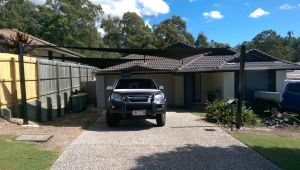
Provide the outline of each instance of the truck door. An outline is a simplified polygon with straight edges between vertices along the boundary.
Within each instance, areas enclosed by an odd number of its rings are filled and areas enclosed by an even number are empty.
[[[284,106],[287,110],[294,111],[300,110],[300,82],[292,82],[288,84],[283,94],[282,95],[284,103]]]

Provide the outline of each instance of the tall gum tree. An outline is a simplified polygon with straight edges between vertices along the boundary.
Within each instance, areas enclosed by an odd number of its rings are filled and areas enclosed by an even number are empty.
[[[179,42],[185,43],[189,45],[194,46],[194,38],[191,33],[187,32],[186,28],[186,24],[184,20],[181,19],[181,17],[173,15],[172,18],[169,18],[154,26],[155,30],[154,29],[156,44],[157,44],[157,48],[164,48],[174,43]]]
[[[25,32],[32,35],[35,35],[37,30],[37,23],[36,19],[32,17],[37,11],[37,7],[35,4],[28,0],[0,0],[1,5],[0,20],[0,28],[3,29],[17,29],[20,31]]]
[[[121,19],[117,17],[113,17],[109,16],[106,18],[102,19],[101,28],[104,30],[105,34],[103,38],[105,43],[110,47],[113,48],[129,48],[134,49],[132,48],[146,49],[155,48],[154,43],[153,35],[150,28],[146,25],[144,21],[140,16],[133,12],[126,12]]]
[[[209,43],[208,43],[206,35],[205,36],[204,32],[200,32],[202,33],[199,33],[195,42],[195,47],[198,48],[207,48],[209,47]]]
[[[34,17],[38,19],[39,32],[39,37],[45,40],[58,45],[69,46],[94,47],[98,47],[103,44],[101,36],[96,27],[96,23],[100,22],[103,13],[102,9],[100,5],[96,5],[88,0],[47,0],[45,5],[39,5],[38,7],[39,13]],[[75,50],[78,52],[89,57],[101,57],[101,53],[88,51],[84,50]]]
[[[120,22],[122,35],[122,47],[127,48],[138,48],[143,49],[150,48],[154,48],[153,43],[153,37],[151,31],[151,29],[146,25],[144,21],[140,16],[133,12],[125,12],[122,19]]]

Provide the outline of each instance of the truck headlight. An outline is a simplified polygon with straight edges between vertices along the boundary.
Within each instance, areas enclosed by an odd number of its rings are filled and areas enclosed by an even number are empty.
[[[122,102],[123,101],[123,97],[122,94],[118,93],[112,93],[111,95],[111,99],[115,101]]]
[[[163,100],[164,100],[164,94],[162,93],[158,93],[160,94],[156,94],[154,97],[154,101],[158,101],[159,102]]]

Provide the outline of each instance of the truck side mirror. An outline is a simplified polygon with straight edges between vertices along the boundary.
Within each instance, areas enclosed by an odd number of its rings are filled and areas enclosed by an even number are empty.
[[[159,88],[159,90],[164,90],[164,87],[160,85]]]
[[[108,91],[112,91],[113,90],[113,86],[107,86],[106,90]]]

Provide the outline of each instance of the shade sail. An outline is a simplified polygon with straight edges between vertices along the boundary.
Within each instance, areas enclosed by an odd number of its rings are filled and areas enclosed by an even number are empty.
[[[228,48],[202,48],[198,49],[194,48],[181,48],[161,49],[126,49],[106,48],[98,48],[78,47],[56,46],[44,45],[28,45],[37,48],[66,48],[71,49],[88,50],[97,51],[110,52],[114,52],[131,54],[135,54],[153,56],[164,57],[166,58],[180,60],[187,57],[203,53],[211,52],[215,52],[226,49]]]
[[[142,59],[120,59],[102,58],[82,58],[66,57],[62,57],[52,56],[53,59],[55,59],[69,61],[76,62],[89,65],[92,66],[97,67],[102,69],[105,68],[128,62],[140,60],[144,60]],[[36,57],[40,57],[47,58],[50,56],[33,56]]]

